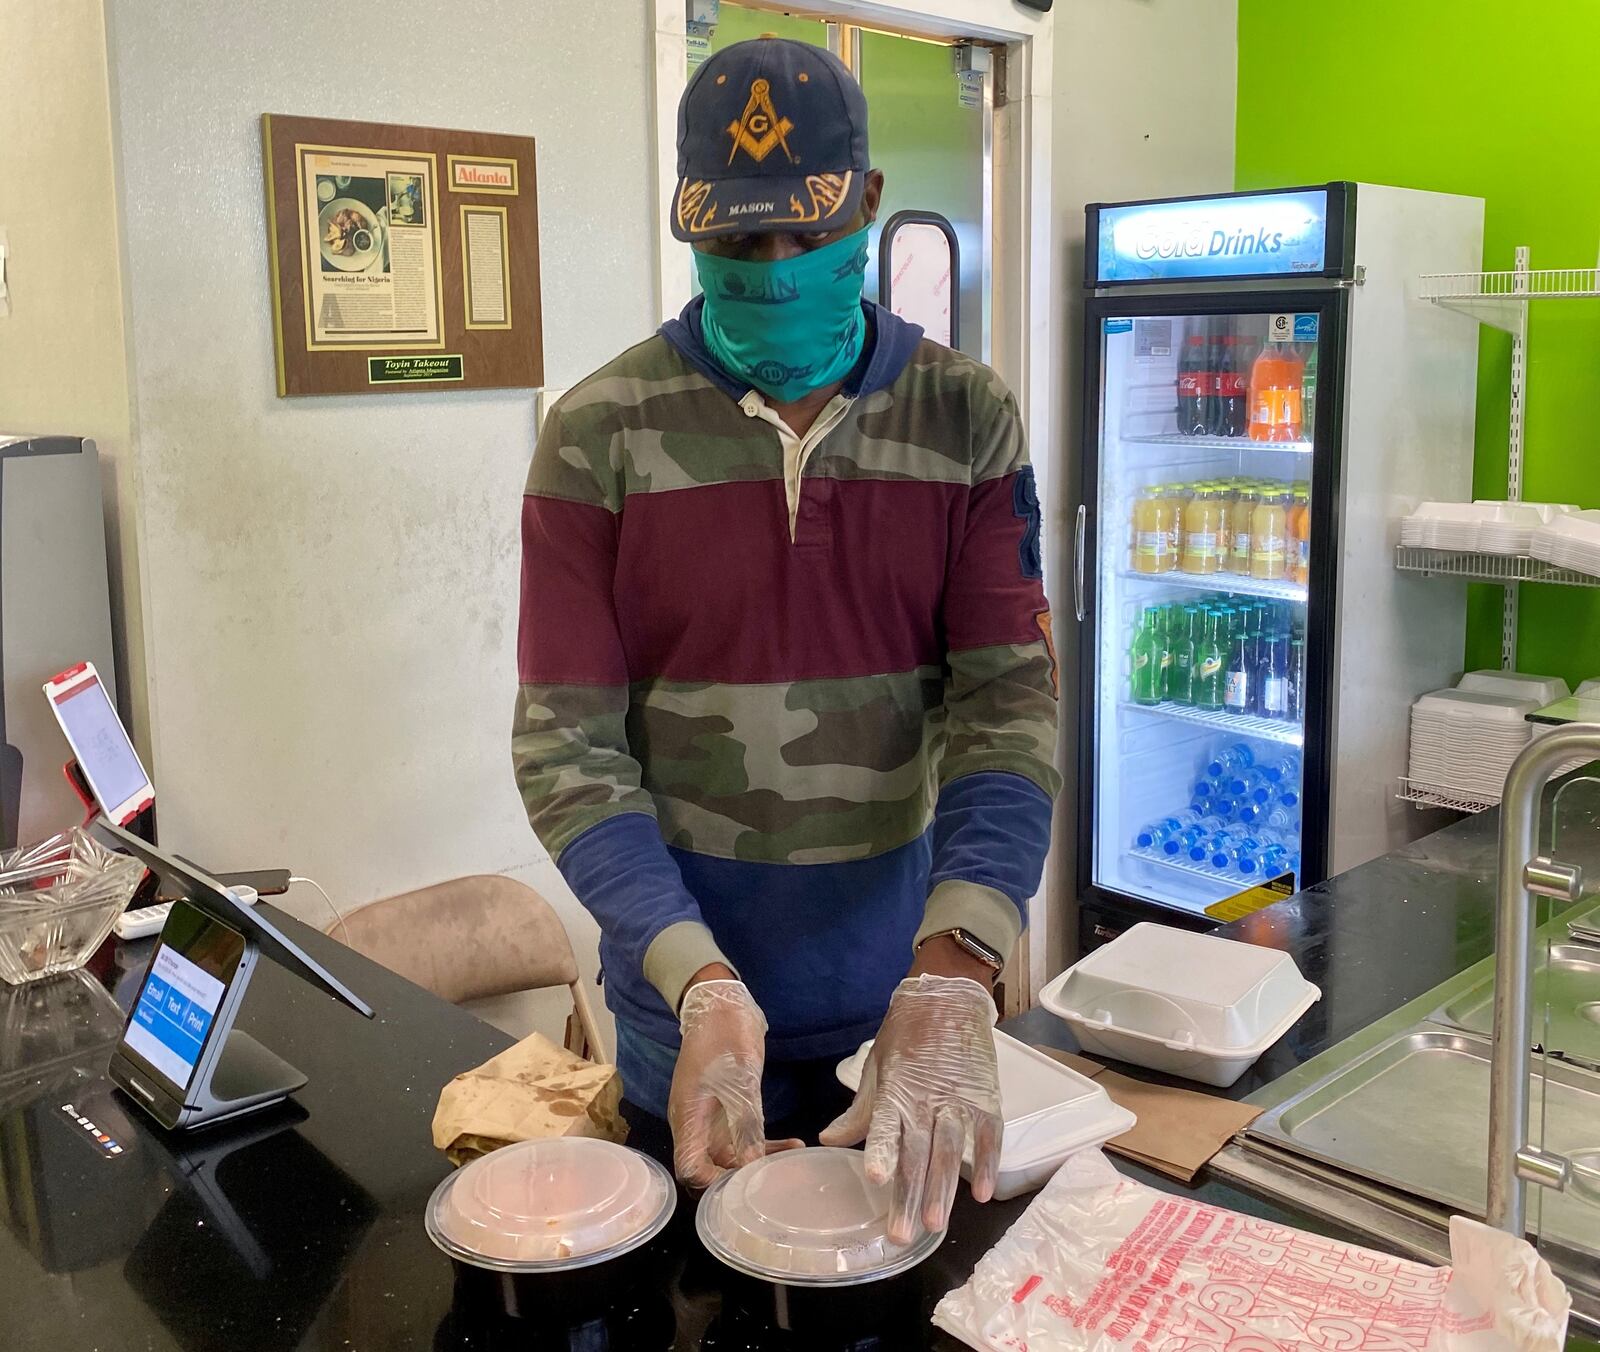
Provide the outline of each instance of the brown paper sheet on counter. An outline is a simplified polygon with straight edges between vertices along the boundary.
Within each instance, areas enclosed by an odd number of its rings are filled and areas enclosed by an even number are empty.
[[[1190,1090],[1152,1084],[1126,1077],[1082,1056],[1040,1046],[1038,1050],[1099,1084],[1114,1102],[1137,1115],[1136,1127],[1107,1143],[1106,1149],[1182,1183],[1191,1183],[1206,1163],[1237,1133],[1260,1116],[1261,1108]]]
[[[591,1137],[622,1143],[628,1128],[619,1115],[622,1085],[616,1066],[591,1063],[535,1033],[474,1069],[459,1074],[443,1088],[432,1124],[433,1143],[457,1165],[515,1141],[566,1136]]]

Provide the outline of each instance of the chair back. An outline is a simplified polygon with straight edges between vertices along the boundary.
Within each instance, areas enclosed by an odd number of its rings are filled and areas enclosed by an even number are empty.
[[[451,1003],[578,982],[578,969],[566,930],[551,904],[534,889],[517,880],[499,875],[470,875],[380,900],[353,911],[326,931],[369,958]]]

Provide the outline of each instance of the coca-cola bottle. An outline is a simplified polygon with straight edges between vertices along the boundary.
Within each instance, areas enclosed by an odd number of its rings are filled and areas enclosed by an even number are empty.
[[[1211,375],[1205,336],[1199,332],[1187,336],[1179,362],[1177,380],[1177,432],[1185,436],[1207,435],[1211,403],[1210,394]]]
[[[1245,436],[1248,426],[1248,374],[1240,355],[1239,339],[1231,334],[1223,337],[1215,381],[1216,388],[1212,401],[1211,435],[1226,437]]]

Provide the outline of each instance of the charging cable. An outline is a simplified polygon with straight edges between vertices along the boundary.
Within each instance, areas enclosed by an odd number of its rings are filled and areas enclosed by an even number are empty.
[[[341,941],[349,947],[349,937],[343,914],[334,904],[325,889],[313,879],[306,877],[292,875],[288,880],[290,885],[299,884],[306,884],[314,888],[322,897],[328,909],[334,917],[340,932]]]

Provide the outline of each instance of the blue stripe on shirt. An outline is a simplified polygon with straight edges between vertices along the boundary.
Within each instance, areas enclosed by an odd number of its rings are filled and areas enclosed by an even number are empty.
[[[606,999],[616,1017],[656,1042],[677,1045],[677,1018],[642,974],[643,955],[656,934],[677,921],[702,919],[750,989],[769,1022],[768,1055],[789,1059],[845,1055],[876,1033],[894,987],[905,975],[929,890],[937,882],[955,878],[998,889],[1023,913],[1039,882],[1049,841],[1051,801],[1044,791],[1019,774],[983,771],[955,779],[941,791],[932,828],[904,846],[870,858],[825,864],[787,865],[723,859],[664,846],[654,819],[634,812],[610,818],[576,838],[562,853],[558,865],[570,886],[600,925]]]

